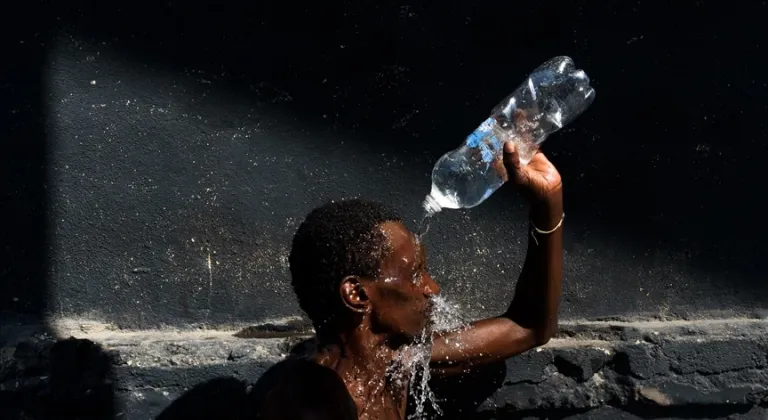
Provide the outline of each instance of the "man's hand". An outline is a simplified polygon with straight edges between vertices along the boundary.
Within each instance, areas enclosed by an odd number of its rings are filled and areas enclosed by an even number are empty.
[[[561,198],[562,190],[562,180],[560,174],[551,162],[547,159],[543,153],[537,151],[531,160],[527,165],[522,165],[514,142],[510,141],[505,143],[504,147],[503,162],[509,178],[519,189],[522,195],[532,204],[536,204],[552,200]]]

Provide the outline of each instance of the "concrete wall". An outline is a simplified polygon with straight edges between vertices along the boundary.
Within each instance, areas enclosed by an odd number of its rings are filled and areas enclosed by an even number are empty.
[[[457,145],[530,70],[553,55],[568,54],[591,75],[598,93],[596,103],[578,122],[550,139],[544,148],[562,172],[566,190],[566,280],[562,314],[564,320],[623,320],[765,316],[768,288],[759,266],[766,249],[760,158],[767,153],[763,120],[767,87],[761,68],[767,38],[760,24],[766,7],[757,3],[731,8],[687,2],[671,7],[649,3],[472,5],[456,2],[410,5],[367,1],[309,5],[253,2],[199,3],[110,2],[26,3],[3,28],[6,57],[2,66],[0,122],[7,129],[0,158],[4,242],[0,252],[0,311],[23,324],[101,325],[124,330],[213,328],[234,329],[300,315],[289,285],[286,259],[291,236],[307,211],[326,200],[356,196],[385,201],[399,208],[411,223],[419,217],[419,203],[429,187],[431,166],[441,154]],[[504,189],[476,210],[443,212],[434,222],[427,238],[432,270],[447,296],[474,317],[495,314],[509,302],[527,238],[524,206],[511,190]]]
[[[576,4],[554,8],[531,5],[522,13],[517,6],[379,6],[364,3],[330,6],[255,4],[149,6],[137,3],[103,6],[55,7],[34,19],[31,27],[10,36],[15,57],[2,96],[9,99],[4,117],[13,131],[6,141],[5,204],[24,220],[10,227],[2,300],[6,309],[101,319],[122,327],[145,328],[159,324],[240,323],[298,314],[287,281],[285,258],[293,230],[311,208],[329,199],[358,196],[390,202],[413,221],[419,216],[419,203],[429,188],[431,164],[444,152],[456,146],[529,71],[552,55],[569,54],[592,76],[599,98],[587,114],[545,146],[565,177],[567,209],[565,318],[674,314],[695,316],[719,309],[745,315],[765,307],[768,287],[757,267],[766,248],[761,220],[765,207],[754,184],[760,179],[758,159],[766,150],[762,120],[764,86],[757,63],[764,34],[748,21],[762,9],[738,11],[741,24],[724,34],[708,29],[721,17],[718,10],[701,7],[671,10],[649,4],[592,9]],[[524,254],[525,215],[521,201],[508,189],[473,211],[443,213],[428,236],[432,268],[445,290],[476,314],[494,313],[505,306]]]

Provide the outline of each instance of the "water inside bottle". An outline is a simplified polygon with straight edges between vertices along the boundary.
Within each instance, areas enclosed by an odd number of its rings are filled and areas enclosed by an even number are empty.
[[[499,187],[505,182],[505,175],[500,151],[503,146],[503,140],[492,131],[481,128],[475,131],[467,142],[459,148],[443,156],[435,166],[432,177],[433,185],[429,196],[442,208],[470,208],[479,204],[487,198]]]

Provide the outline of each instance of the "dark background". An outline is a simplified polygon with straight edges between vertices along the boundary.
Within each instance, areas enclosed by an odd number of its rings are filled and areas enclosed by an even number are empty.
[[[766,250],[761,157],[766,156],[766,77],[762,61],[768,40],[764,2],[590,2],[470,4],[466,2],[279,2],[28,2],[4,13],[0,110],[3,150],[0,154],[0,196],[4,223],[0,229],[0,310],[34,317],[85,318],[130,327],[245,324],[299,314],[288,282],[287,255],[293,233],[307,211],[326,200],[358,196],[392,203],[412,222],[420,216],[419,204],[429,189],[431,166],[441,154],[457,146],[532,69],[554,55],[568,55],[593,78],[597,101],[579,120],[547,141],[545,150],[563,174],[566,194],[566,280],[563,318],[752,316],[767,307],[768,289],[760,265]],[[446,211],[434,221],[427,239],[432,270],[448,298],[458,302],[472,315],[489,315],[507,306],[527,241],[525,209],[513,190],[504,188],[481,206],[469,211]]]

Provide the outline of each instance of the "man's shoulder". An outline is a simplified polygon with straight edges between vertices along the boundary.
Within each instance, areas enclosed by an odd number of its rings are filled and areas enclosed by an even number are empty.
[[[312,414],[314,418],[357,419],[356,407],[343,382],[336,372],[307,359],[292,358],[280,362],[268,369],[253,386],[250,391],[251,399],[251,407],[258,413],[257,418],[269,419],[274,418],[302,418],[308,414]],[[321,413],[328,417],[315,417]]]
[[[313,361],[302,358],[288,358],[274,365],[264,372],[253,387],[252,391],[272,389],[278,386],[291,385],[301,385],[310,380],[318,380],[322,381],[328,385],[336,387],[340,386],[344,387],[343,382],[336,372]],[[302,389],[306,387],[301,386]]]

